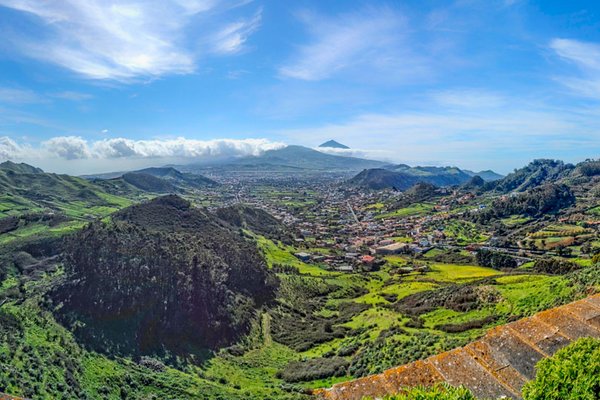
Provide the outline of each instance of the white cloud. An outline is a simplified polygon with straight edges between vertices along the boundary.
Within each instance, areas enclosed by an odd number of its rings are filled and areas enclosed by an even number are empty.
[[[583,68],[589,69],[596,72],[600,70],[600,45],[593,43],[583,42],[575,40],[558,38],[551,41],[550,46],[559,56],[578,65]]]
[[[262,10],[259,10],[251,19],[243,20],[228,24],[215,34],[212,42],[213,52],[220,54],[234,54],[239,52],[244,49],[244,46],[249,36],[259,28],[262,17]]]
[[[264,139],[231,139],[197,140],[181,138],[162,140],[135,140],[124,138],[105,139],[91,142],[81,137],[75,136],[66,136],[54,137],[42,142],[40,147],[24,146],[5,136],[0,138],[0,159],[7,159],[25,158],[29,159],[42,158],[58,158],[68,160],[84,160],[88,159],[109,160],[124,158],[155,159],[179,159],[184,162],[214,158],[259,155],[266,151],[280,148],[285,146],[285,144]]]
[[[43,142],[42,147],[49,153],[68,160],[82,159],[89,158],[91,154],[87,146],[87,141],[81,137],[71,136],[67,136],[65,137],[55,137]]]
[[[568,39],[557,38],[550,41],[550,48],[561,58],[577,66],[581,74],[576,77],[559,77],[557,80],[575,93],[585,97],[600,99],[600,44]]]
[[[4,161],[5,160],[11,160],[20,158],[24,156],[23,147],[18,144],[13,140],[8,137],[0,137],[0,160]]]
[[[154,77],[166,74],[187,74],[194,71],[196,54],[189,49],[190,40],[185,35],[188,26],[198,14],[211,11],[222,2],[215,0],[156,0],[152,1],[56,0],[39,1],[31,0],[0,0],[0,5],[28,13],[40,19],[39,37],[28,37],[22,32],[17,36],[11,38],[17,50],[30,57],[53,63],[89,78],[127,81],[141,77]],[[221,37],[213,40],[224,50],[232,51],[240,48],[261,19],[255,17],[250,25],[244,24],[229,27],[226,31],[220,31]]]
[[[280,76],[310,81],[323,80],[344,72],[359,72],[365,76],[385,73],[387,79],[406,79],[422,74],[426,68],[420,55],[410,49],[407,37],[406,19],[390,8],[369,8],[361,11],[328,18],[308,13],[301,14],[301,18],[312,38],[309,44],[299,47],[296,55],[285,65],[279,69]]]
[[[215,157],[258,155],[265,151],[282,147],[283,143],[272,142],[265,139],[244,139],[240,140],[230,139],[220,139],[204,141],[181,138],[166,140],[134,140],[122,138],[95,141],[91,147],[94,157],[105,158],[137,157],[148,158],[172,158],[199,159]]]

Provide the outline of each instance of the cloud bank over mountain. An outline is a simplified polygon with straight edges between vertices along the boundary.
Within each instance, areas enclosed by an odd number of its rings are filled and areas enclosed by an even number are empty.
[[[97,172],[97,170],[114,170],[116,165],[122,168],[164,164],[171,162],[190,163],[197,161],[208,161],[212,159],[260,155],[266,151],[285,147],[284,143],[261,138],[237,139],[194,140],[181,137],[172,139],[136,140],[124,138],[115,138],[92,141],[76,136],[66,136],[54,137],[35,145],[17,142],[9,137],[0,137],[0,159],[18,161],[33,162],[44,167],[51,162],[51,170],[56,171],[73,173],[80,168],[86,168],[86,172]]]

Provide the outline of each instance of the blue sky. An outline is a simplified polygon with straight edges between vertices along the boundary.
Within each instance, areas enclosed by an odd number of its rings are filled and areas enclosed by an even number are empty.
[[[352,147],[350,154],[413,164],[455,165],[465,168],[507,172],[535,158],[547,157],[574,161],[599,157],[600,139],[600,3],[589,1],[471,0],[444,1],[168,0],[155,1],[65,0],[0,0],[0,158],[30,162],[48,170],[77,174],[173,163],[187,163],[216,156],[257,154],[289,143],[314,147],[331,137]]]

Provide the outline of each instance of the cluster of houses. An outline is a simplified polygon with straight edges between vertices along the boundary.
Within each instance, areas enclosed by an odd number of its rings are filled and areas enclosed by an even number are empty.
[[[433,207],[434,212],[400,218],[380,218],[383,209],[372,205],[389,203],[391,196],[399,196],[397,193],[340,190],[336,185],[314,185],[314,187],[304,185],[304,192],[297,195],[290,195],[287,203],[285,196],[276,201],[265,201],[265,197],[253,191],[241,189],[236,197],[251,205],[264,209],[295,231],[296,257],[304,262],[321,265],[333,270],[348,272],[373,269],[384,262],[383,257],[396,254],[414,254],[423,253],[436,246],[444,246],[452,243],[452,238],[447,236],[444,231],[445,222],[452,217],[449,212],[455,204],[465,204],[473,200],[471,193],[453,198],[443,197]],[[295,200],[311,204],[309,192],[316,193],[319,200],[306,207],[290,207],[288,203]],[[290,182],[289,188],[284,184],[281,189],[282,192],[298,191],[297,182]]]

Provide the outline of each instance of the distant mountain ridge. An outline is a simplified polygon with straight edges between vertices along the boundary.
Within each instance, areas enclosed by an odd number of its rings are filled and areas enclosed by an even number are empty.
[[[197,188],[214,187],[220,185],[215,181],[198,174],[184,173],[172,167],[151,167],[143,169],[129,172],[119,172],[85,176],[87,179],[98,180],[118,181],[120,179],[141,190],[159,193],[171,193],[190,188]]]
[[[218,171],[236,171],[234,170],[272,172],[285,171],[298,173],[319,171],[323,172],[338,171],[359,171],[366,168],[373,168],[380,167],[386,164],[380,161],[329,154],[302,146],[290,145],[283,148],[274,150],[269,150],[258,156],[248,156],[209,166],[203,165],[189,165],[177,166],[178,169],[189,172],[201,172],[209,168]]]
[[[481,177],[484,181],[488,182],[491,181],[495,181],[504,178],[504,175],[499,174],[494,171],[490,170],[485,170],[477,172],[475,172],[468,170],[464,170],[462,171],[472,176],[477,176]]]

